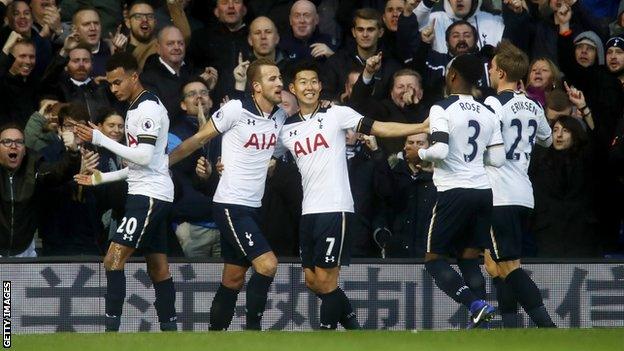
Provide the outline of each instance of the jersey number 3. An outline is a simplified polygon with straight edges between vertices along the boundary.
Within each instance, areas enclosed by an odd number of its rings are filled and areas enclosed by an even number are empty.
[[[464,158],[466,162],[470,162],[474,160],[478,152],[478,145],[476,141],[480,133],[480,124],[475,120],[469,120],[468,125],[469,129],[470,127],[474,128],[474,134],[470,137],[468,139],[468,143],[472,148],[472,152],[469,154],[464,154]]]

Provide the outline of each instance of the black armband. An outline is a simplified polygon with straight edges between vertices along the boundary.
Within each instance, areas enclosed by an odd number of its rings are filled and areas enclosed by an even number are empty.
[[[374,125],[375,120],[372,119],[367,117],[363,117],[360,121],[357,127],[356,133],[357,132],[368,135],[370,135],[372,129],[373,123]]]
[[[449,143],[449,134],[445,132],[434,132],[431,134],[431,138],[432,144],[434,144],[438,142],[440,142],[444,143],[448,145]]]
[[[157,138],[153,136],[149,135],[139,135],[138,137],[137,135],[138,142],[139,144],[143,143],[153,145],[157,144],[156,143]]]

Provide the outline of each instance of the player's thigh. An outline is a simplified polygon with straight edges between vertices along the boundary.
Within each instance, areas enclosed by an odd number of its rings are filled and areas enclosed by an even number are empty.
[[[530,209],[522,206],[497,206],[493,208],[492,217],[492,224],[490,232],[490,250],[492,254],[492,258],[497,262],[514,261],[520,259],[522,252],[522,243],[523,237],[528,231]]]
[[[142,195],[129,194],[126,203],[126,211],[111,241],[121,245],[141,250],[144,254],[153,253],[167,253],[167,224],[172,205],[171,203]]]
[[[450,189],[450,190],[439,192],[437,201],[432,213],[432,217],[429,230],[427,237],[427,251],[426,258],[432,259],[433,255],[437,257],[446,255],[455,252],[456,243],[461,237],[465,230],[466,224],[471,214],[471,210],[464,200],[465,196],[464,189]]]
[[[225,262],[236,265],[249,267],[254,259],[266,253],[272,251],[260,228],[260,221],[258,209],[245,206],[215,203],[213,206],[213,216],[219,228],[221,236],[221,253]]]
[[[131,247],[126,246],[113,242],[111,242],[104,258],[104,266],[106,270],[121,270],[123,269],[128,258],[134,253],[135,249]]]
[[[470,218],[467,222],[468,226],[466,230],[467,235],[464,239],[464,245],[461,252],[466,252],[466,258],[475,258],[479,256],[475,252],[480,252],[484,249],[490,247],[490,231],[492,223],[492,193],[491,189],[470,189],[466,194],[467,203],[471,210]],[[467,248],[470,250],[465,250]]]
[[[318,267],[328,269],[350,264],[350,245],[349,224],[351,220],[351,213],[341,212],[332,212],[330,213],[323,213],[306,215],[311,220],[308,224],[306,241],[309,245],[305,248],[308,258],[312,258],[312,262],[305,262],[304,267]]]
[[[314,267],[310,268],[303,268],[306,287],[315,293],[317,293],[315,285],[316,276],[315,272]]]

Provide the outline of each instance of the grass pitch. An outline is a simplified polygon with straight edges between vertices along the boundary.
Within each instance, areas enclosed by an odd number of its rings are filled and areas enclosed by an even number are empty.
[[[540,329],[449,331],[423,331],[405,332],[383,331],[337,332],[208,332],[89,334],[67,333],[19,335],[13,335],[11,348],[17,350],[41,351],[45,350],[80,351],[102,350],[111,351],[162,351],[169,350],[178,351],[195,350],[218,351],[225,350],[250,351],[362,351],[371,350],[378,351],[425,350],[444,351],[453,350],[506,351],[519,350],[526,351],[535,350],[544,351],[571,350],[594,351],[607,350],[611,351],[624,350],[624,328],[618,329],[560,329],[548,330]]]

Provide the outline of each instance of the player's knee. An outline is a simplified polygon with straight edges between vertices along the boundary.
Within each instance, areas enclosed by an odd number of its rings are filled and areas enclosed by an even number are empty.
[[[110,252],[104,257],[103,264],[104,266],[107,271],[116,270],[123,270],[124,268],[124,264],[125,262],[118,257],[114,254],[114,253]]]
[[[148,273],[152,282],[156,283],[157,282],[163,281],[169,278],[170,276],[168,265],[163,265],[165,266],[156,266],[148,267]]]
[[[232,274],[224,275],[222,278],[222,284],[226,287],[230,289],[237,290],[241,290],[244,284],[245,273],[241,274]]]
[[[313,277],[306,276],[305,279],[305,283],[307,288],[312,291],[315,292],[316,292],[315,283],[315,281]]]
[[[514,260],[512,261],[503,261],[498,263],[498,270],[500,275],[503,279],[512,272],[517,269],[520,268],[520,261],[518,260]]]
[[[277,258],[273,255],[268,255],[254,263],[254,270],[259,273],[266,276],[274,277],[276,273],[278,264]]]

